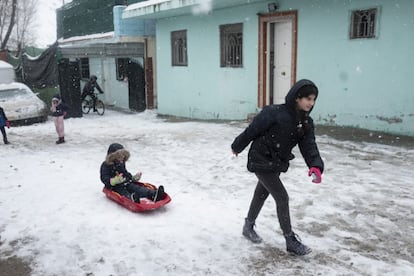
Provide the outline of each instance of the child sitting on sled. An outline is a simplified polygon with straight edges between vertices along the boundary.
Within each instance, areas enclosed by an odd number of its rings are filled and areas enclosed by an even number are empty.
[[[164,190],[163,186],[159,186],[157,190],[154,190],[134,184],[136,182],[141,178],[142,173],[139,172],[133,175],[127,171],[125,164],[131,154],[120,144],[114,143],[109,146],[106,159],[102,164],[100,170],[100,177],[106,188],[114,191],[130,199],[135,202],[140,202],[140,198],[148,198],[154,201],[158,201],[164,199]]]

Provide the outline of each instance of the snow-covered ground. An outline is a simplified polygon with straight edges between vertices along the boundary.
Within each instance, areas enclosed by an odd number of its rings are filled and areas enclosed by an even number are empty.
[[[277,219],[273,200],[269,197],[257,221],[257,230],[264,240],[262,244],[254,245],[242,237],[241,229],[256,182],[255,176],[246,170],[247,149],[237,157],[231,156],[230,143],[247,125],[240,123],[173,122],[158,118],[155,113],[128,114],[108,111],[103,117],[94,114],[65,120],[67,144],[55,145],[56,136],[52,122],[8,129],[8,134],[11,145],[0,144],[0,258],[4,259],[13,255],[26,259],[32,270],[32,275],[317,275],[414,275],[414,269],[414,172],[414,149],[360,142],[340,141],[327,136],[316,136],[326,167],[322,185],[313,184],[307,176],[307,170],[298,150],[289,171],[281,177],[289,193],[293,228],[314,251],[307,257],[295,257],[287,254]],[[132,213],[104,197],[99,177],[99,167],[105,157],[108,145],[113,142],[120,142],[132,153],[127,168],[132,172],[142,170],[144,181],[164,186],[172,198],[171,203],[150,213]]]

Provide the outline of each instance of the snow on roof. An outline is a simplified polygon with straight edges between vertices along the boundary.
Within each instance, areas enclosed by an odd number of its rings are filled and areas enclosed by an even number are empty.
[[[0,69],[6,68],[10,68],[13,69],[13,66],[10,64],[4,61],[0,60]]]
[[[92,34],[83,36],[76,36],[65,39],[62,38],[58,39],[59,46],[62,47],[66,46],[70,46],[74,43],[79,42],[83,42],[91,40],[102,39],[111,39],[114,37],[114,33],[112,30],[111,32],[101,33]],[[68,45],[63,45],[66,44]]]
[[[149,6],[154,5],[160,4],[165,2],[169,2],[172,0],[148,0],[150,1],[145,1],[136,3],[128,6],[125,10],[131,10],[138,9],[140,8]]]

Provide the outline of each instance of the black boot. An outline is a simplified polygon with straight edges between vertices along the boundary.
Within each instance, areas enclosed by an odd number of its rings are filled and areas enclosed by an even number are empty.
[[[59,140],[56,141],[56,144],[60,144],[65,143],[64,138],[65,137],[59,137]]]
[[[153,198],[153,200],[154,202],[162,200],[164,197],[164,188],[161,184],[161,186],[159,186],[155,193],[155,194]]]
[[[285,234],[286,244],[287,251],[296,255],[304,255],[308,254],[312,252],[311,248],[307,247],[306,245],[302,244],[298,236],[293,232],[288,233],[290,234]]]
[[[260,243],[262,242],[262,238],[258,235],[254,229],[253,229],[255,225],[255,222],[252,222],[245,218],[245,225],[244,223],[242,234],[249,240],[254,243]]]
[[[135,194],[137,193],[132,193],[131,196],[131,200],[136,203],[140,203],[140,198]]]

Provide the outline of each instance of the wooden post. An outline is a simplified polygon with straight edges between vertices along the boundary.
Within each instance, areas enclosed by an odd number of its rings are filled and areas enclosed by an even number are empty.
[[[0,52],[0,60],[2,60],[6,62],[7,62],[7,50],[3,50],[1,51]]]

